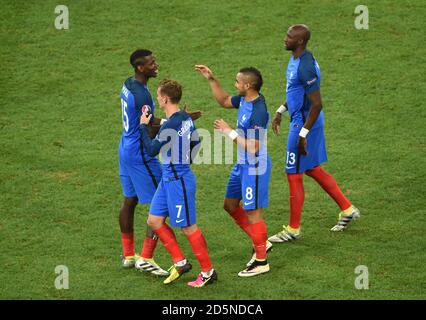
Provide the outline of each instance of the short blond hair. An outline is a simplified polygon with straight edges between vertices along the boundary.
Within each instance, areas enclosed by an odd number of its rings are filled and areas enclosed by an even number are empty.
[[[159,86],[161,94],[165,95],[169,98],[171,102],[177,104],[181,100],[182,94],[182,87],[177,81],[168,79],[163,79],[159,84]]]

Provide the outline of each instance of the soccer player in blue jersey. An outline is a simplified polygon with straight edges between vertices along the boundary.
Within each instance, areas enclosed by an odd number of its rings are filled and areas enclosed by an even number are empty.
[[[164,270],[155,263],[153,255],[158,239],[156,235],[150,227],[147,231],[140,257],[135,254],[134,236],[133,231],[134,212],[137,204],[150,204],[153,196],[161,179],[162,172],[159,160],[148,154],[141,143],[139,127],[139,121],[141,114],[141,109],[154,113],[155,105],[147,85],[149,79],[158,76],[158,65],[155,57],[150,50],[140,49],[132,53],[130,57],[130,62],[135,72],[134,76],[128,78],[122,86],[121,98],[123,129],[118,151],[119,157],[119,171],[124,199],[120,212],[119,219],[123,252],[122,261],[122,266],[127,268],[135,266],[142,271],[148,271],[156,275],[167,276],[168,272]],[[159,119],[152,117],[149,125],[161,123]]]
[[[266,150],[266,133],[269,117],[264,96],[259,92],[263,83],[261,73],[256,69],[251,67],[242,69],[237,73],[235,85],[238,95],[232,97],[224,91],[210,69],[204,65],[196,65],[195,69],[199,72],[209,81],[213,95],[219,104],[225,108],[238,108],[237,131],[233,130],[223,119],[215,120],[214,127],[229,136],[238,146],[238,162],[234,167],[229,178],[224,204],[224,208],[232,217],[235,221],[252,240],[254,252],[252,258],[247,264],[246,268],[239,273],[239,277],[249,277],[258,275],[269,271],[269,265],[267,261],[267,252],[273,245],[267,241],[267,229],[262,214],[263,209],[268,207],[268,189],[271,167],[271,162]]]
[[[196,209],[195,204],[196,182],[195,177],[190,168],[191,160],[195,157],[200,141],[192,119],[185,111],[180,110],[178,105],[182,95],[182,87],[178,82],[171,80],[162,80],[159,85],[157,92],[157,98],[160,108],[166,112],[167,120],[161,127],[155,139],[150,138],[148,128],[152,116],[143,112],[140,121],[140,129],[143,145],[149,156],[154,157],[161,152],[162,166],[162,178],[152,200],[148,220],[148,224],[155,232],[172,258],[174,263],[170,269],[170,276],[163,282],[168,285],[185,273],[191,270],[192,266],[185,257],[177,242],[174,232],[165,221],[168,216],[171,227],[180,227],[187,238],[201,267],[201,272],[196,279],[187,285],[194,287],[202,287],[217,280],[217,274],[213,267],[209,256],[206,242],[203,234],[196,224]]]
[[[350,222],[360,217],[359,210],[351,204],[342,192],[333,177],[319,165],[327,161],[327,156],[324,135],[324,118],[320,90],[320,68],[312,53],[306,49],[310,36],[310,29],[305,25],[293,25],[288,29],[285,39],[285,48],[293,53],[288,64],[286,75],[287,80],[286,101],[277,111],[273,120],[273,129],[275,133],[279,134],[282,113],[288,110],[290,117],[290,123],[287,146],[285,170],[290,188],[290,217],[288,226],[283,225],[283,230],[268,239],[272,242],[287,242],[295,240],[301,236],[300,227],[301,214],[304,201],[303,173],[315,180],[330,196],[337,203],[341,210],[337,224],[330,229],[334,231],[343,231]]]

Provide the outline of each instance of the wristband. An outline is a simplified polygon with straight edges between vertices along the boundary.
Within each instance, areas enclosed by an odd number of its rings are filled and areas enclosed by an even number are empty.
[[[160,124],[161,125],[162,125],[168,120],[166,119],[161,119]]]
[[[299,133],[299,136],[303,138],[307,138],[306,137],[309,132],[309,130],[303,127],[302,128]]]
[[[232,140],[234,140],[240,135],[234,130],[233,130],[229,132],[228,135]]]
[[[277,110],[276,112],[281,114],[287,111],[287,108],[283,105],[281,105]]]

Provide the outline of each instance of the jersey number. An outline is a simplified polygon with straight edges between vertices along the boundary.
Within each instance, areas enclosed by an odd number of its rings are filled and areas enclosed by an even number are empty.
[[[176,205],[177,210],[178,208],[177,219],[179,219],[181,214],[182,209],[182,205]]]
[[[121,98],[122,112],[123,127],[126,132],[128,132],[129,128],[129,119],[127,113],[127,102],[122,99]]]
[[[295,153],[289,152],[287,150],[287,158],[286,163],[290,165],[291,165],[295,164],[296,158],[296,157]]]
[[[253,197],[253,189],[251,187],[247,187],[249,188],[246,188],[246,198],[247,200],[251,200]]]

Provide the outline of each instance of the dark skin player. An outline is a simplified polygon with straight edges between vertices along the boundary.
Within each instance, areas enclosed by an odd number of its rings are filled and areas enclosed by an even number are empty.
[[[137,70],[135,73],[135,79],[146,85],[149,79],[149,78],[153,78],[157,76],[159,66],[154,55],[150,55],[145,57],[145,61],[143,65],[137,66]],[[153,117],[153,120],[149,129],[150,135],[153,139],[159,131],[161,119]],[[188,113],[194,121],[195,120],[202,116],[200,111],[190,112],[187,110],[187,106],[185,106],[184,111]]]
[[[285,49],[293,52],[294,59],[300,57],[305,49],[310,38],[310,30],[304,25],[294,25],[289,27],[284,40]],[[303,127],[309,130],[311,129],[318,117],[322,109],[322,103],[320,91],[319,90],[307,95],[311,103],[311,108],[309,114]],[[281,117],[281,113],[277,112],[272,122],[272,126],[274,133],[278,135],[280,131]],[[298,147],[300,154],[307,155],[307,143],[306,138],[298,137]],[[287,107],[287,103],[283,104]]]
[[[125,197],[121,209],[120,207],[119,221],[121,232],[125,233],[129,233],[133,231],[134,219],[134,212],[138,202],[138,198],[136,197],[129,198]],[[136,67],[135,74],[134,78],[142,83],[146,86],[150,78],[155,78],[158,74],[158,70],[159,66],[156,61],[156,58],[153,54],[148,56],[144,57],[144,62]],[[153,118],[151,125],[149,128],[150,135],[152,138],[156,136],[160,128],[161,118]],[[185,110],[191,117],[194,120],[198,119],[201,115],[201,111],[189,112],[185,109]],[[154,233],[149,227],[147,230],[147,237],[153,237]]]
[[[134,212],[138,202],[138,197],[130,197],[132,198],[125,197],[122,206],[120,210],[119,219],[120,228],[122,233],[128,233],[133,232],[134,218]],[[155,78],[158,74],[158,69],[159,65],[157,64],[155,56],[149,55],[144,58],[144,63],[137,66],[135,72],[134,78],[146,86],[150,78]],[[153,237],[154,233],[149,227],[147,230],[147,236]],[[159,126],[161,119],[155,118],[152,123]]]

